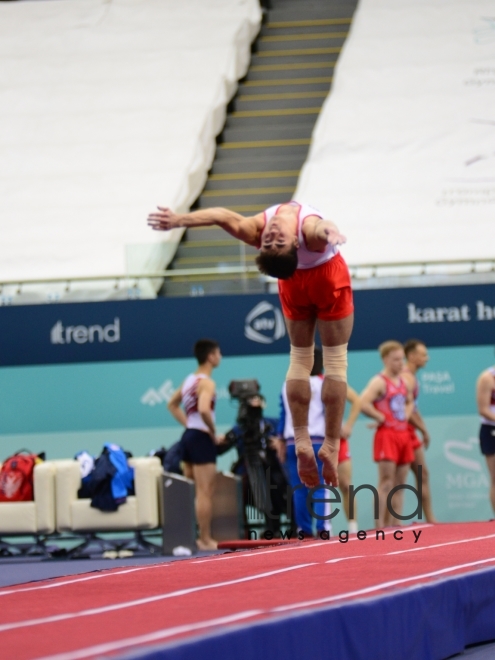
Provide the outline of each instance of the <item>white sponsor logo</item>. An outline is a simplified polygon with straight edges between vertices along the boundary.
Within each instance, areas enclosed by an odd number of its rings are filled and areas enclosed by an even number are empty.
[[[444,443],[444,454],[448,461],[456,465],[472,471],[481,472],[482,470],[482,466],[479,460],[465,455],[465,452],[471,452],[475,449],[479,451],[479,440],[475,437],[467,439],[467,442],[463,442],[456,440],[449,440]],[[454,450],[459,450],[464,453],[459,454]]]
[[[489,486],[488,478],[483,469],[482,462],[471,454],[474,450],[479,457],[479,439],[473,436],[465,442],[450,440],[444,443],[444,454],[448,462],[462,469],[456,472],[447,472],[445,485],[448,508],[454,510],[458,514],[463,510],[476,510],[486,499],[486,492]]]
[[[168,379],[158,388],[150,388],[141,396],[140,401],[143,405],[155,406],[164,403],[168,403],[172,397],[175,391],[175,388],[172,380]],[[227,387],[223,386],[216,389],[216,399],[229,399],[230,397]]]
[[[169,402],[174,392],[173,382],[170,380],[166,380],[158,389],[150,388],[143,394],[140,400],[143,405],[155,406],[156,405]]]
[[[419,308],[413,303],[407,304],[408,314],[408,323],[429,323],[454,322],[471,321],[469,305],[463,305],[459,307],[434,307]]]
[[[481,321],[491,321],[495,320],[495,306],[489,304],[479,299],[476,303],[475,316],[469,305],[465,304],[460,306],[442,307],[418,307],[413,303],[407,303],[408,323],[447,323],[468,322],[472,320]]]
[[[99,325],[85,326],[81,325],[64,327],[62,321],[58,321],[52,328],[50,332],[50,340],[52,344],[69,344],[73,342],[77,344],[93,343],[95,342],[104,343],[102,342],[114,343],[120,341],[120,319],[116,317],[113,323],[103,326]]]
[[[448,371],[427,371],[421,373],[421,388],[423,393],[428,394],[455,394],[455,383]]]
[[[259,343],[270,344],[285,336],[285,326],[281,310],[266,301],[262,301],[251,310],[245,320],[245,326],[244,333],[246,338]]]

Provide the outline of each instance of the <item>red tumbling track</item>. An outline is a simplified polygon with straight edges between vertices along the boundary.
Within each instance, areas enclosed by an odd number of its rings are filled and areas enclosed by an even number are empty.
[[[331,604],[345,603],[354,598],[374,597],[405,588],[495,566],[495,523],[467,523],[463,524],[417,525],[401,529],[403,540],[394,539],[394,529],[386,529],[385,540],[376,540],[374,532],[368,532],[366,540],[351,536],[346,544],[337,539],[307,542],[148,566],[122,568],[0,589],[0,646],[4,658],[67,660],[83,658],[120,655],[141,645],[163,643],[213,631],[229,624],[249,626],[253,622]]]

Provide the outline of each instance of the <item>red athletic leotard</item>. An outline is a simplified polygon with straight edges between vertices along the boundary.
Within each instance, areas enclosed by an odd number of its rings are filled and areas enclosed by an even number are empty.
[[[388,460],[400,465],[410,463],[414,458],[414,453],[411,446],[406,415],[406,406],[408,391],[405,383],[399,376],[396,383],[380,373],[380,377],[384,379],[386,386],[384,395],[373,404],[376,409],[385,415],[385,420],[377,429],[374,440],[374,461]]]

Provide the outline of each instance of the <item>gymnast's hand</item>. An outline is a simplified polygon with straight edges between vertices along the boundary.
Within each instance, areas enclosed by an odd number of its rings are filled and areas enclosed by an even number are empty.
[[[327,242],[332,246],[340,245],[346,243],[347,240],[345,236],[341,234],[335,226],[328,225],[322,228]]]
[[[318,219],[315,225],[315,234],[317,240],[329,244],[334,247],[341,244],[345,243],[347,239],[343,234],[341,234],[337,226],[332,221],[328,220]]]
[[[164,207],[158,207],[158,212],[149,213],[147,223],[153,229],[159,231],[168,231],[175,228],[180,227],[181,215],[174,213],[171,209]]]

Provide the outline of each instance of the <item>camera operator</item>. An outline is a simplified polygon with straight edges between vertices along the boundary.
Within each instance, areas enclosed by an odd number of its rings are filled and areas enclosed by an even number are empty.
[[[259,393],[260,387],[256,380],[247,380],[243,381],[232,381],[229,386],[231,397],[239,401],[237,423],[225,436],[225,443],[217,448],[222,453],[235,446],[239,456],[231,471],[242,478],[244,503],[253,503],[260,512],[264,514],[266,529],[273,532],[280,531],[280,514],[287,511],[287,481],[271,441],[275,437],[278,420],[263,416],[265,398]],[[244,509],[245,524],[247,529],[247,515]]]

